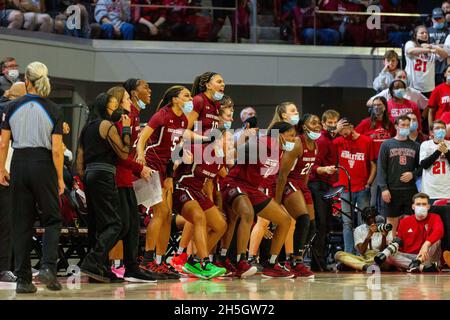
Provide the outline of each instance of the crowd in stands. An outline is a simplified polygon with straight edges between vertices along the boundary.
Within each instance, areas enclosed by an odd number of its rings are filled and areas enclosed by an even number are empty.
[[[203,0],[90,0],[52,0],[48,1],[30,0],[0,0],[0,25],[8,28],[51,32],[85,38],[102,39],[200,41],[218,41],[220,32],[228,18],[231,26],[231,36],[227,41],[235,42],[250,38],[251,4],[249,0],[239,0],[235,9],[235,0],[213,0],[207,3]],[[411,31],[415,25],[424,24],[434,28],[438,36],[437,40],[447,33],[450,21],[450,4],[446,0],[442,4],[443,14],[434,14],[430,12],[418,12],[418,0],[405,0],[401,1],[387,0],[320,0],[316,1],[284,0],[263,0],[257,2],[258,14],[268,14],[274,17],[272,27],[280,27],[280,39],[298,44],[369,46],[388,46],[401,47],[410,37]],[[380,29],[369,29],[366,24],[368,16],[353,14],[358,12],[365,13],[372,5],[377,5],[383,13],[424,14],[422,17],[382,16]],[[75,29],[71,23],[71,17],[75,11],[79,16],[79,23]],[[200,6],[212,6],[222,9],[210,10],[200,10]],[[73,10],[66,11],[70,6]],[[316,9],[322,12],[315,13]],[[323,11],[333,12],[328,14]]]

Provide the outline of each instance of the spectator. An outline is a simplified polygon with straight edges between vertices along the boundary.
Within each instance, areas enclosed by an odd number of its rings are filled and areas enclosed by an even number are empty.
[[[23,13],[18,10],[10,9],[12,5],[12,0],[4,0],[0,1],[0,27],[3,26],[7,26],[7,28],[12,29],[21,29],[23,24]]]
[[[45,2],[37,0],[13,0],[14,7],[22,12],[23,12],[24,20],[23,29],[33,31],[37,30],[43,32],[53,32],[53,20],[50,15],[46,13]]]
[[[319,167],[333,166],[336,165],[337,154],[337,150],[333,143],[333,140],[341,129],[347,124],[346,120],[340,119],[340,114],[334,110],[326,110],[322,116],[322,129],[320,138],[316,140],[318,152],[313,167],[312,165],[308,186],[313,196],[316,223],[317,237],[315,242],[316,252],[318,253],[319,267],[323,270],[327,270],[325,258],[325,252],[327,232],[331,223],[330,218],[331,206],[329,202],[323,200],[323,195],[328,192],[336,181],[336,175],[319,175],[317,171]],[[318,268],[313,268],[313,270],[318,270]],[[313,264],[311,267],[315,267]]]
[[[422,132],[419,127],[419,122],[416,114],[412,112],[408,112],[406,115],[410,120],[410,130],[409,139],[420,144],[425,141],[426,141],[430,138]]]
[[[447,134],[446,136],[446,140],[450,140],[450,112],[445,112],[444,114],[443,112],[441,119],[446,125]]]
[[[435,63],[437,60],[442,61],[448,57],[448,53],[442,48],[437,45],[429,43],[429,36],[427,28],[423,25],[415,27],[413,34],[413,39],[409,41],[405,44],[406,67],[406,71],[411,82],[411,86],[423,93],[425,96],[429,97],[435,86]]]
[[[193,11],[192,9],[182,8],[173,7],[168,10],[167,21],[166,21],[168,37],[173,41],[195,41],[196,33],[197,30],[195,25],[189,23],[189,17],[192,15]],[[166,4],[173,6],[183,6],[187,7],[191,4],[191,0],[166,0]]]
[[[333,16],[328,14],[322,14],[320,15],[316,15],[316,36],[317,44],[322,45],[337,45],[340,39],[340,35],[338,31],[338,24],[333,21]],[[303,29],[302,36],[304,40],[304,43],[310,45],[314,43],[314,13],[315,7],[312,6],[303,11]],[[323,1],[320,1],[318,5],[319,10],[324,11],[337,11],[339,1],[335,0],[327,0]]]
[[[294,44],[300,44],[300,29],[303,23],[302,10],[298,1],[292,0],[275,0],[274,5],[276,11],[280,11],[281,13],[279,17],[280,29],[280,33],[281,39],[287,41],[290,35],[292,35]],[[315,9],[308,3],[304,14],[308,14],[305,12],[310,12]]]
[[[429,108],[428,117],[428,122],[430,127],[435,119],[440,119],[444,112],[450,111],[450,64],[444,70],[445,82],[437,86],[433,91],[431,95],[428,104]]]
[[[91,26],[90,21],[89,12],[82,0],[74,0],[72,6],[78,7],[80,14],[80,28],[73,28],[73,26],[67,24],[67,18],[75,12],[67,11],[68,7],[64,8],[60,14],[55,17],[55,32],[57,33],[69,35],[74,37],[85,38],[89,38],[96,32],[101,33],[97,30],[101,28],[98,24],[94,23]],[[91,29],[95,29],[95,32],[91,33]]]
[[[403,44],[410,39],[410,31],[416,22],[416,19],[411,17],[382,17],[382,25],[385,29],[387,33],[389,42],[392,46],[397,47],[402,47]],[[410,1],[380,0],[380,6],[383,13],[418,13],[415,5]]]
[[[439,199],[450,198],[450,172],[449,168],[450,162],[450,141],[445,141],[446,131],[446,124],[441,120],[435,120],[430,127],[431,129],[432,140],[429,140],[422,143],[420,147],[420,164],[423,169],[422,180],[422,191],[430,196],[430,204]]]
[[[387,100],[383,97],[379,97],[374,99],[373,100],[373,104],[371,108],[371,116],[362,120],[360,124],[355,129],[358,133],[371,137],[374,143],[374,154],[376,159],[378,158],[379,150],[382,143],[395,135],[395,129],[393,124],[389,119],[387,107]],[[370,206],[377,206],[377,201],[378,187],[376,183],[373,183],[371,189],[371,195]]]
[[[428,102],[428,98],[423,95],[420,91],[411,87],[409,79],[407,77],[407,73],[403,70],[398,70],[395,76],[395,80],[403,80],[407,85],[406,91],[404,97],[405,99],[410,100],[418,105],[419,109],[422,110],[426,109]],[[368,100],[367,105],[369,107],[371,107],[374,98],[383,96],[387,100],[391,99],[392,97],[389,92],[389,88],[387,88],[382,91]]]
[[[350,15],[344,17],[339,27],[339,31],[341,34],[341,38],[345,45],[349,45],[358,46],[373,45],[376,34],[375,30],[371,30],[367,28],[366,20],[366,16],[362,15]],[[374,1],[363,1],[343,0],[338,3],[338,10],[345,14],[346,11],[353,12],[366,12],[367,7]]]
[[[253,135],[257,129],[258,127],[256,113],[255,109],[251,107],[247,107],[242,110],[240,114],[240,118],[243,123],[243,127],[235,131],[234,136],[235,144],[236,142],[239,146],[241,143],[245,143],[245,141],[249,135]]]
[[[130,10],[127,2],[123,0],[99,0],[96,2],[95,13],[95,19],[100,25],[104,36],[108,39],[113,39],[114,36],[121,37],[125,40],[134,40],[135,27],[130,22]]]
[[[444,13],[446,22],[447,22],[447,28],[449,27],[450,21],[450,2],[448,1],[443,1],[441,7],[441,8]]]
[[[411,101],[404,98],[406,91],[406,83],[402,80],[394,80],[391,84],[389,88],[390,96],[392,96],[392,99],[388,100],[388,112],[391,122],[394,122],[397,117],[404,115],[410,112],[412,112],[417,115],[417,119],[421,119],[421,115],[419,110],[417,104]],[[421,129],[421,123],[419,123],[419,129]]]
[[[442,49],[444,46],[444,44],[449,33],[446,24],[444,13],[441,8],[435,8],[432,12],[432,18],[433,26],[428,29],[430,40],[430,44],[434,44],[440,46]],[[440,84],[444,81],[443,75],[447,60],[442,61],[436,60],[435,65],[436,63],[435,70],[435,84],[436,86]]]
[[[366,271],[368,267],[374,264],[374,259],[377,253],[385,249],[387,244],[387,240],[392,241],[392,233],[386,231],[378,232],[376,222],[377,210],[373,207],[369,207],[364,209],[361,215],[364,223],[355,228],[353,236],[354,237],[355,247],[359,255],[355,255],[340,251],[335,254],[335,259],[337,262],[337,269],[340,270],[344,269],[343,265],[352,269]]]
[[[399,60],[398,54],[393,50],[387,50],[384,56],[384,68],[375,79],[373,83],[373,88],[378,92],[387,89],[393,80],[394,80],[397,73],[400,69],[398,68]]]
[[[439,215],[433,213],[429,213],[430,207],[428,194],[423,193],[418,193],[413,196],[413,203],[412,208],[415,214],[404,218],[400,222],[397,237],[403,241],[397,254],[388,257],[388,263],[392,264],[401,269],[410,272],[438,272],[441,255],[441,240],[444,234],[444,230],[443,223]],[[412,262],[416,260],[417,264]]]
[[[399,219],[404,214],[408,215],[412,213],[410,202],[412,197],[417,191],[415,180],[422,170],[419,167],[419,145],[408,138],[410,131],[410,119],[405,115],[396,118],[395,122],[395,126],[397,133],[395,137],[384,142],[381,145],[377,164],[377,182],[382,192],[382,199],[381,204],[382,214],[387,218],[387,222],[393,225],[392,231],[395,236]]]
[[[11,85],[17,81],[19,81],[19,72],[18,68],[19,66],[16,61],[15,58],[11,57],[6,57],[1,61],[0,66],[1,71],[0,82],[0,95],[3,95],[4,91],[8,90],[11,86]]]
[[[212,6],[214,7],[231,8],[229,9],[235,8],[237,3],[237,11],[225,10],[213,10],[213,19],[214,21],[208,37],[208,41],[214,42],[218,40],[218,35],[228,17],[230,21],[232,35],[231,36],[231,41],[234,42],[242,37],[249,38],[249,17],[248,0],[212,0]],[[236,15],[239,15],[238,24],[238,30],[236,30]],[[236,33],[238,33],[237,38],[236,37]]]
[[[351,181],[351,190],[348,189],[349,182],[347,176],[343,171],[339,172],[339,179],[338,184],[346,187],[345,192],[341,194],[343,201],[341,201],[342,211],[347,214],[342,216],[343,224],[344,246],[344,251],[348,253],[352,253],[354,249],[353,228],[353,213],[355,205],[362,210],[370,205],[370,189],[376,174],[376,166],[373,141],[369,136],[362,135],[355,131],[353,125],[349,124],[343,128],[340,132],[341,137],[336,138],[333,142],[337,149],[338,163],[348,171]],[[357,219],[359,226],[361,223],[361,217],[359,213]],[[352,204],[348,204],[351,196]]]
[[[160,6],[166,4],[164,0],[148,1],[150,0],[132,0],[132,5],[141,5],[139,6],[132,6],[132,17],[136,30],[136,36],[138,40],[160,39],[165,37],[162,27],[166,21],[168,9],[166,8],[156,7],[155,4]]]

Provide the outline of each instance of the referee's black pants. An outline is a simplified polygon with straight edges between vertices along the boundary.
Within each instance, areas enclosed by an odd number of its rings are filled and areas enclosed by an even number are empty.
[[[28,149],[15,149],[11,164],[11,180],[13,240],[16,274],[17,278],[28,282],[32,281],[30,252],[32,248],[33,225],[35,221],[36,202],[42,213],[40,217],[41,227],[46,230],[42,238],[42,254],[41,267],[48,267],[52,271],[56,273],[59,240],[62,221],[60,210],[57,175],[52,158],[52,154],[50,150],[39,148]]]
[[[81,265],[89,269],[98,269],[99,272],[103,271],[109,258],[109,252],[120,238],[120,234],[122,230],[122,225],[121,218],[118,213],[119,209],[119,196],[117,187],[115,181],[115,174],[111,172],[100,170],[90,170],[85,172],[84,180],[85,190],[89,219],[95,226],[95,243]],[[89,228],[89,233],[92,233],[93,228]]]
[[[0,271],[11,271],[12,261],[11,262],[12,254],[12,227],[11,198],[10,187],[0,187]]]
[[[137,257],[138,255],[139,239],[140,230],[139,225],[139,217],[137,201],[134,190],[133,188],[122,187],[118,188],[119,198],[119,213],[122,223],[122,229],[120,237],[123,241],[123,260],[126,270],[134,270],[138,268]]]

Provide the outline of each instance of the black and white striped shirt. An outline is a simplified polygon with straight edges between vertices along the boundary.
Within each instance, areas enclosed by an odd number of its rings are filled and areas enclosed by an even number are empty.
[[[11,130],[13,142],[11,146],[15,149],[34,148],[41,148],[52,149],[52,134],[63,134],[62,124],[63,122],[60,107],[51,101],[37,95],[28,94],[11,102],[3,115],[2,129]]]

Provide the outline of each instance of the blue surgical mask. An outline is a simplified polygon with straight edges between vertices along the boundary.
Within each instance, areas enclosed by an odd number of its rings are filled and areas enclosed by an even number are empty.
[[[308,137],[312,140],[316,140],[320,138],[321,137],[321,133],[320,132],[308,131],[307,133]]]
[[[446,134],[446,130],[444,129],[437,129],[433,131],[435,139],[438,140],[443,140],[445,138]]]
[[[299,121],[299,115],[297,114],[298,115],[294,115],[290,116],[290,121],[288,122],[292,125],[297,125]]]
[[[139,99],[137,100],[138,106],[141,110],[145,110],[146,108],[146,104],[141,100]]]
[[[183,111],[185,115],[189,114],[194,108],[193,101],[189,101],[185,102],[183,107]]]
[[[411,122],[410,127],[410,132],[416,131],[418,128],[418,122]]]
[[[221,92],[214,92],[213,97],[213,98],[215,101],[219,101],[223,98],[224,94]]]
[[[450,76],[447,76],[446,78],[447,82],[450,82]]]
[[[404,98],[406,91],[406,90],[402,88],[403,89],[397,89],[393,90],[393,93],[395,97],[402,99]]]
[[[400,136],[404,137],[408,137],[410,133],[410,128],[400,128],[399,131]]]
[[[283,150],[289,152],[293,150],[295,146],[295,143],[293,142],[286,141],[283,145]]]
[[[437,22],[433,23],[433,26],[434,28],[439,30],[444,28],[445,27],[445,23],[444,22],[440,23]]]
[[[224,125],[223,123],[224,128],[228,130],[229,129],[231,128],[232,124],[232,122],[230,121],[224,121]]]

